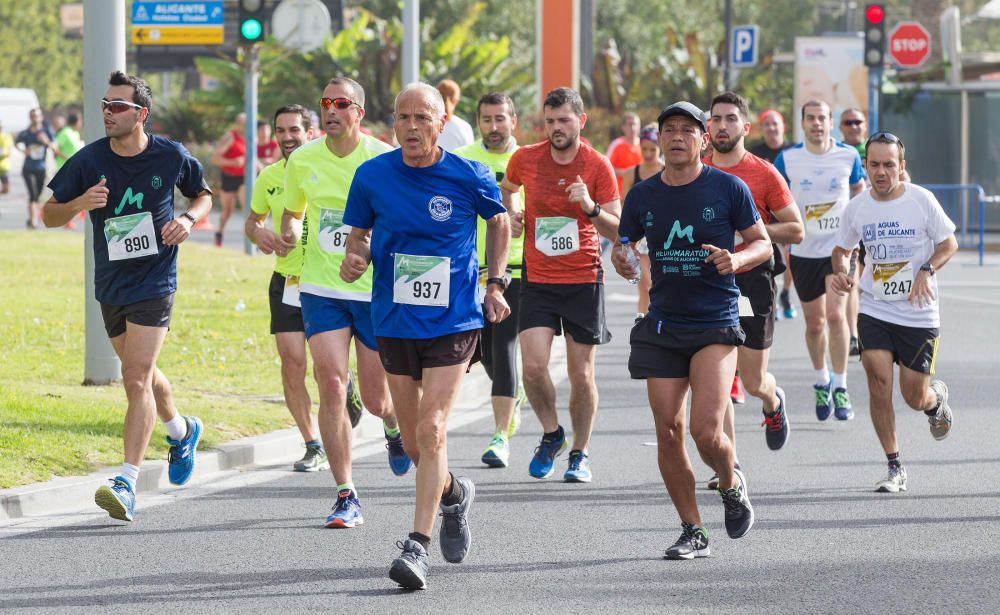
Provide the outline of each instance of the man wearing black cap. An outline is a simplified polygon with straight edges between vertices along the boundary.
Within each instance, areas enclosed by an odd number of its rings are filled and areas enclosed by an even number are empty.
[[[685,447],[685,403],[689,386],[692,392],[691,433],[702,457],[718,472],[728,536],[739,539],[752,528],[754,517],[743,473],[734,467],[734,448],[723,430],[723,419],[737,358],[736,349],[746,338],[740,327],[735,271],[765,262],[771,255],[770,241],[746,184],[736,177],[703,164],[699,156],[708,139],[703,111],[688,102],[678,102],[664,109],[658,118],[659,140],[667,164],[658,181],[641,182],[628,193],[619,226],[620,241],[611,258],[618,273],[628,279],[637,275],[625,252],[644,236],[648,240],[652,277],[650,312],[631,330],[629,368],[632,378],[645,379],[657,434],[658,462],[666,488],[682,521],[682,536],[665,552],[666,559],[687,559],[709,556],[708,533],[702,525],[696,501],[694,475]],[[734,253],[736,232],[747,246]]]

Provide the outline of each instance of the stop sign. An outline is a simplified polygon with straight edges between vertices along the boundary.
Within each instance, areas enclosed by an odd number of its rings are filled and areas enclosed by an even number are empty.
[[[902,68],[914,68],[919,66],[930,56],[930,33],[918,22],[912,21],[901,22],[892,30],[888,40],[888,52],[898,66]]]

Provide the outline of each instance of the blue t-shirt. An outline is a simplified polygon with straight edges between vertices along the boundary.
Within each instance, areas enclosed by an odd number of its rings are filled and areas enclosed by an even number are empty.
[[[760,219],[749,189],[739,178],[706,165],[695,180],[683,186],[668,186],[657,174],[633,186],[626,197],[618,233],[634,242],[645,236],[649,249],[652,282],[650,312],[657,318],[676,328],[694,330],[739,326],[738,303],[739,292],[733,274],[720,276],[715,265],[703,262],[709,253],[701,246],[707,243],[733,252],[735,232],[752,226]]]
[[[32,131],[30,127],[18,133],[15,143],[23,144],[26,150],[23,167],[23,171],[45,171],[46,167],[47,145],[43,144],[37,133]],[[47,137],[49,143],[55,142],[55,138],[47,125],[43,124],[42,129],[37,132],[44,133]]]
[[[180,144],[159,136],[149,135],[149,143],[144,151],[133,157],[119,156],[112,151],[107,137],[87,145],[69,159],[48,184],[57,202],[66,203],[80,196],[104,177],[109,191],[107,206],[90,211],[94,237],[95,271],[95,296],[100,303],[119,306],[162,297],[175,292],[177,246],[163,246],[161,228],[174,218],[174,185],[185,197],[194,198],[207,188],[201,163]],[[109,239],[113,245],[109,251]]]
[[[371,252],[373,268],[372,315],[376,336],[411,339],[429,339],[483,327],[483,317],[477,294],[478,259],[476,252],[477,216],[488,219],[505,211],[494,174],[486,165],[442,151],[442,157],[434,166],[418,168],[408,166],[403,162],[401,150],[394,150],[364,162],[356,171],[348,196],[343,222],[353,227],[372,229]]]

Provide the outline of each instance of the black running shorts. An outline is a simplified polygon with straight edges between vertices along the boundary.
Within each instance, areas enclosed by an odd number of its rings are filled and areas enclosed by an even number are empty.
[[[826,293],[826,276],[833,274],[831,258],[809,258],[799,257],[792,254],[790,258],[790,267],[792,271],[795,290],[801,302],[809,302],[821,297]]]
[[[939,328],[924,328],[904,326],[877,319],[865,314],[858,314],[858,339],[861,352],[877,349],[891,351],[895,363],[921,373],[933,375],[939,339]]]
[[[427,368],[443,367],[462,364],[468,362],[469,366],[481,360],[481,329],[473,329],[443,336],[426,339],[412,339],[381,337],[376,338],[380,358],[386,372],[395,375],[406,375],[417,381],[422,380],[422,369]]]
[[[776,287],[772,270],[765,263],[743,273],[736,274],[736,282],[741,294],[749,300],[754,315],[748,317],[740,316],[740,325],[746,336],[744,346],[756,350],[764,350],[770,348],[773,340]]]
[[[577,343],[592,345],[606,344],[612,340],[611,334],[606,325],[604,293],[604,285],[600,283],[588,284],[556,284],[534,283],[522,279],[519,311],[518,332],[537,327],[545,327],[553,329],[556,335],[562,334],[563,328]]]
[[[290,332],[305,332],[301,307],[286,304],[282,301],[285,285],[286,275],[274,271],[268,289],[270,312],[270,330],[271,334]]]
[[[169,328],[174,300],[174,293],[162,297],[122,306],[100,304],[106,332],[111,339],[126,333],[127,322],[143,326]]]
[[[739,327],[732,327],[701,330],[691,330],[670,328],[662,321],[650,315],[646,315],[641,321],[632,328],[630,337],[631,351],[627,362],[632,379],[662,378],[687,378],[690,373],[690,363],[693,356],[708,345],[741,346],[746,336]]]

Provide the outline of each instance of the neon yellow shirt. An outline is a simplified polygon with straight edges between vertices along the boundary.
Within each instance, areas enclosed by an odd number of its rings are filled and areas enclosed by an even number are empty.
[[[311,235],[306,242],[300,284],[300,291],[326,297],[371,302],[372,270],[368,269],[362,277],[350,284],[340,278],[340,266],[344,256],[347,237],[352,229],[342,222],[349,189],[356,170],[362,163],[392,149],[389,145],[367,135],[362,135],[360,142],[353,152],[342,158],[332,153],[327,146],[325,136],[310,142],[297,149],[289,158],[286,170],[285,189],[285,207],[292,212],[306,212],[305,221]]]
[[[61,168],[69,158],[82,148],[85,144],[79,132],[70,126],[66,126],[59,131],[55,138],[56,144],[62,156],[55,156],[55,160],[57,169]]]
[[[501,182],[509,161],[513,154],[518,148],[516,142],[504,153],[492,153],[487,150],[480,139],[466,146],[456,149],[453,153],[484,164],[497,175],[497,184]],[[508,265],[512,267],[512,278],[519,279],[521,275],[521,267],[523,260],[523,252],[524,234],[519,237],[512,237],[509,250]],[[480,218],[478,222],[477,233],[477,250],[481,268],[485,267],[486,261],[486,221]],[[522,189],[521,200],[523,205],[523,187]]]
[[[281,223],[284,210],[285,190],[285,158],[263,168],[255,181],[251,203],[251,210],[258,215],[271,215],[273,231],[278,235],[281,235]],[[288,276],[300,276],[303,261],[304,245],[307,241],[308,231],[304,230],[302,239],[295,249],[285,256],[277,256],[274,269],[277,273]]]
[[[13,146],[13,138],[11,134],[3,132],[0,132],[0,175],[6,175],[9,173],[10,163],[10,156]]]

